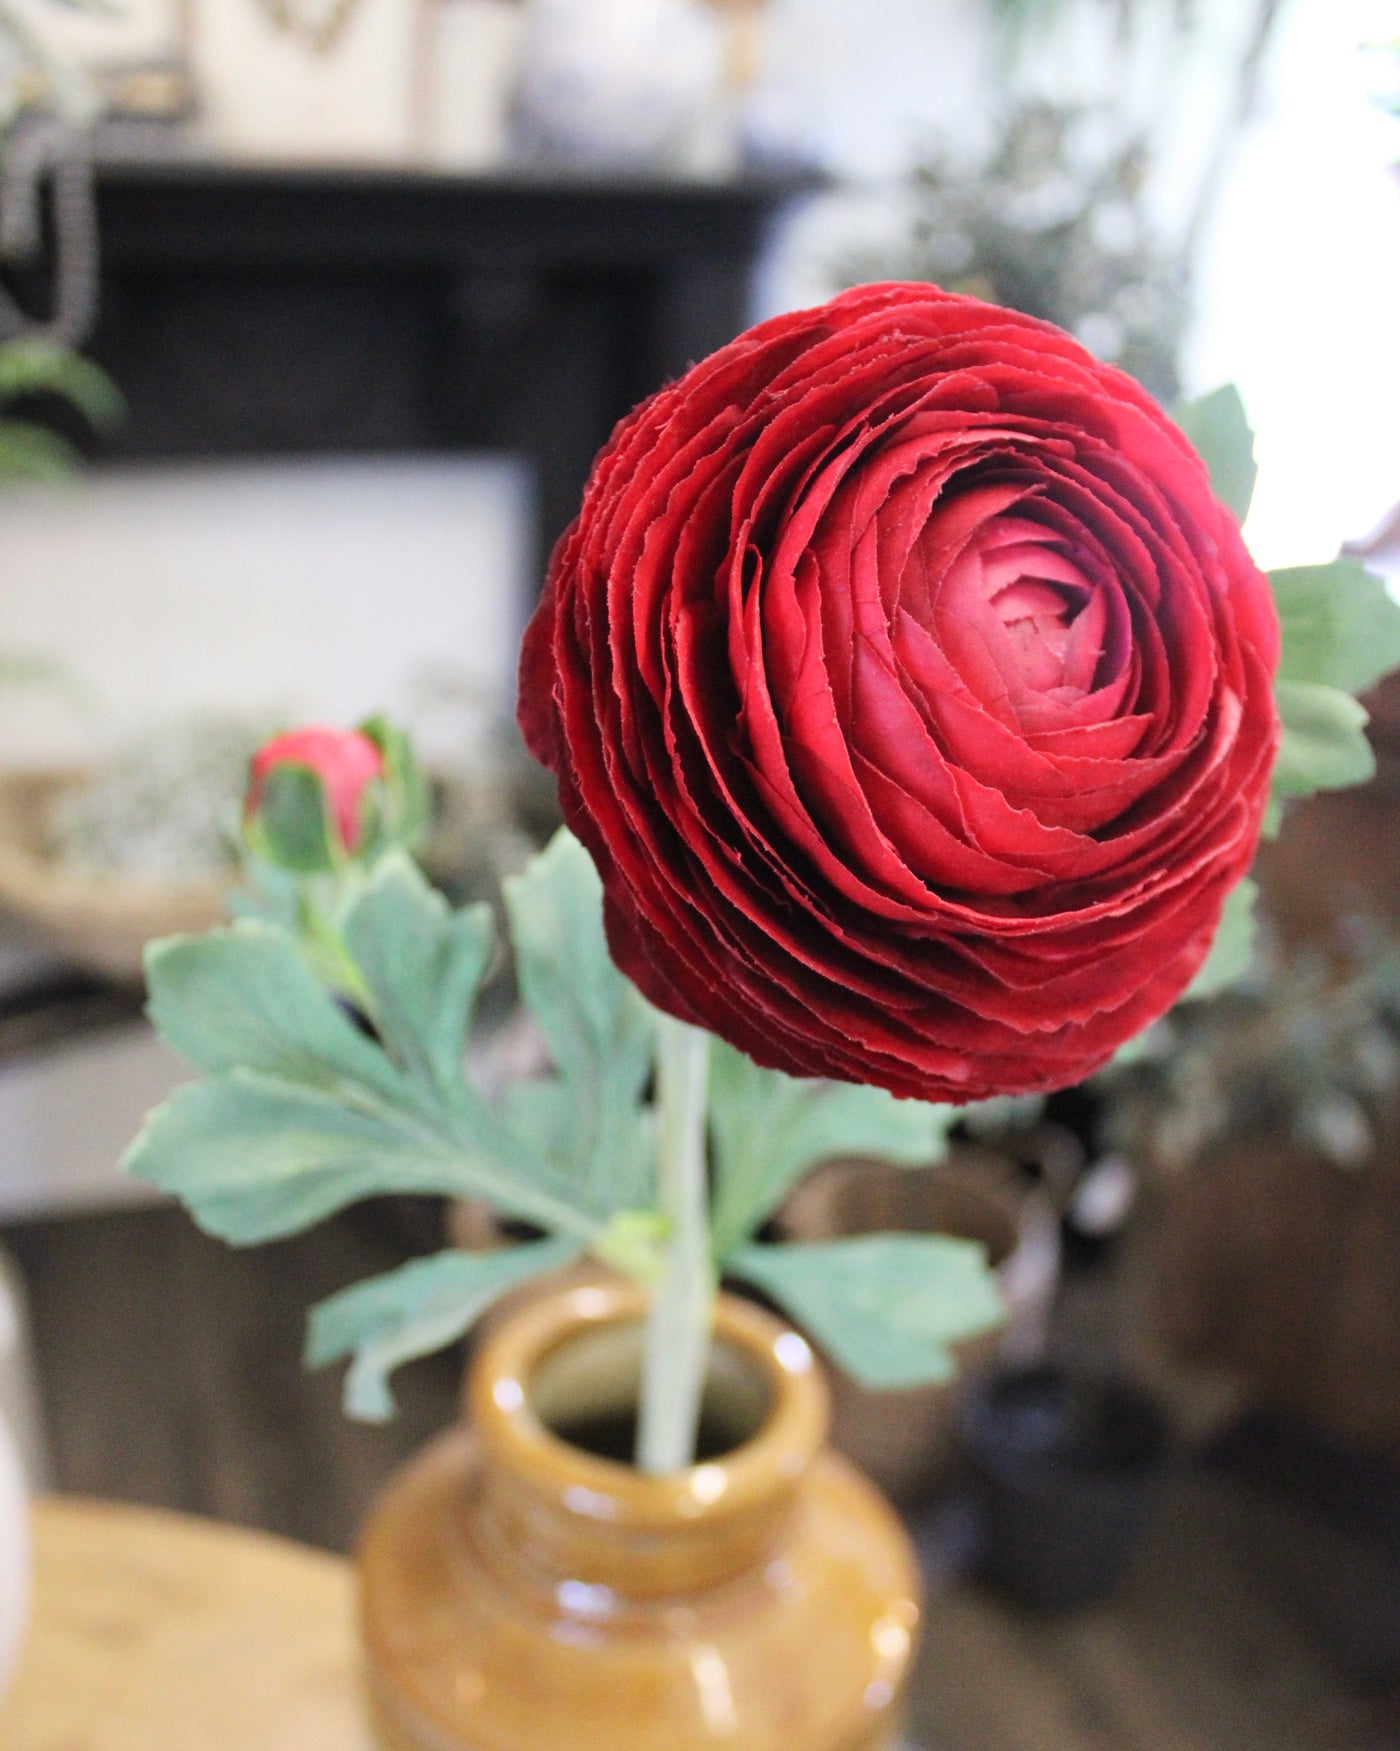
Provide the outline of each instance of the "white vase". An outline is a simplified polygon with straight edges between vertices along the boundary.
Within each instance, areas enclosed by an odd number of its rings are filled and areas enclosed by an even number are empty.
[[[0,1694],[6,1688],[18,1658],[27,1618],[30,1582],[30,1550],[27,1499],[29,1482],[43,1475],[37,1409],[28,1362],[26,1326],[18,1277],[6,1254],[0,1249]]]
[[[529,0],[514,125],[517,152],[528,158],[595,170],[657,170],[694,173],[723,169],[724,80],[724,35],[718,16],[698,0]]]
[[[4,1416],[0,1411],[0,1694],[7,1686],[19,1656],[28,1610],[30,1556],[26,1492],[19,1456]]]

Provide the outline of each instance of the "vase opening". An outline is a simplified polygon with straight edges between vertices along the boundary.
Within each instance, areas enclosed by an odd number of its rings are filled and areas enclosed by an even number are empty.
[[[526,1401],[543,1427],[556,1439],[597,1458],[630,1466],[636,1449],[643,1341],[640,1324],[606,1324],[572,1334],[538,1361],[529,1384]],[[773,1395],[769,1379],[752,1356],[721,1335],[713,1346],[698,1430],[696,1463],[707,1464],[742,1448],[758,1434],[771,1414]]]
[[[889,1751],[919,1623],[918,1580],[912,1549],[894,1516],[855,1472],[824,1449],[829,1404],[820,1371],[806,1341],[769,1313],[728,1295],[717,1302],[702,1458],[678,1473],[645,1474],[630,1462],[648,1299],[634,1284],[612,1280],[561,1284],[519,1299],[493,1322],[472,1360],[467,1391],[470,1426],[443,1436],[386,1491],[361,1544],[361,1611],[377,1742],[381,1751],[701,1751],[721,1741],[739,1751]]]

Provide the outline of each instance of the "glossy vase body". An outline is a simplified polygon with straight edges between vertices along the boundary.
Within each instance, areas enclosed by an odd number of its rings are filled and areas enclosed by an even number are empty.
[[[565,1288],[517,1307],[485,1341],[468,1379],[469,1427],[434,1444],[388,1489],[369,1522],[360,1552],[362,1629],[375,1737],[383,1751],[741,1751],[882,1751],[894,1745],[919,1619],[917,1572],[907,1538],[890,1508],[852,1466],[826,1448],[827,1391],[806,1343],[765,1313],[729,1298],[721,1301],[707,1407],[740,1441],[674,1477],[650,1478],[553,1435],[624,1409],[635,1397],[642,1299],[628,1285]]]

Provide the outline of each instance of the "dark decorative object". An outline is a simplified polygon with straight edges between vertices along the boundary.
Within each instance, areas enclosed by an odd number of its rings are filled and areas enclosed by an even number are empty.
[[[1088,1606],[1109,1594],[1126,1572],[1144,1527],[1167,1452],[1167,1428],[1160,1411],[1143,1392],[1123,1379],[1047,1365],[1000,1371],[972,1384],[961,1414],[961,1429],[977,1516],[979,1573],[1020,1602],[1038,1609],[1061,1610]]]

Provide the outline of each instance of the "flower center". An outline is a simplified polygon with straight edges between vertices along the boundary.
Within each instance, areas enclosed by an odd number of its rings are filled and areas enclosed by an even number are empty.
[[[1103,590],[1054,529],[1005,505],[1004,489],[992,488],[959,495],[936,507],[911,550],[899,591],[899,607],[925,629],[970,694],[990,713],[1027,734],[1081,721],[1085,701],[1121,663]]]
[[[1002,623],[1007,641],[1018,660],[1025,686],[1044,693],[1067,684],[1066,660],[1070,650],[1073,623],[1085,605],[1088,590],[1077,590],[1033,576],[1023,576],[992,594],[989,605]]]

